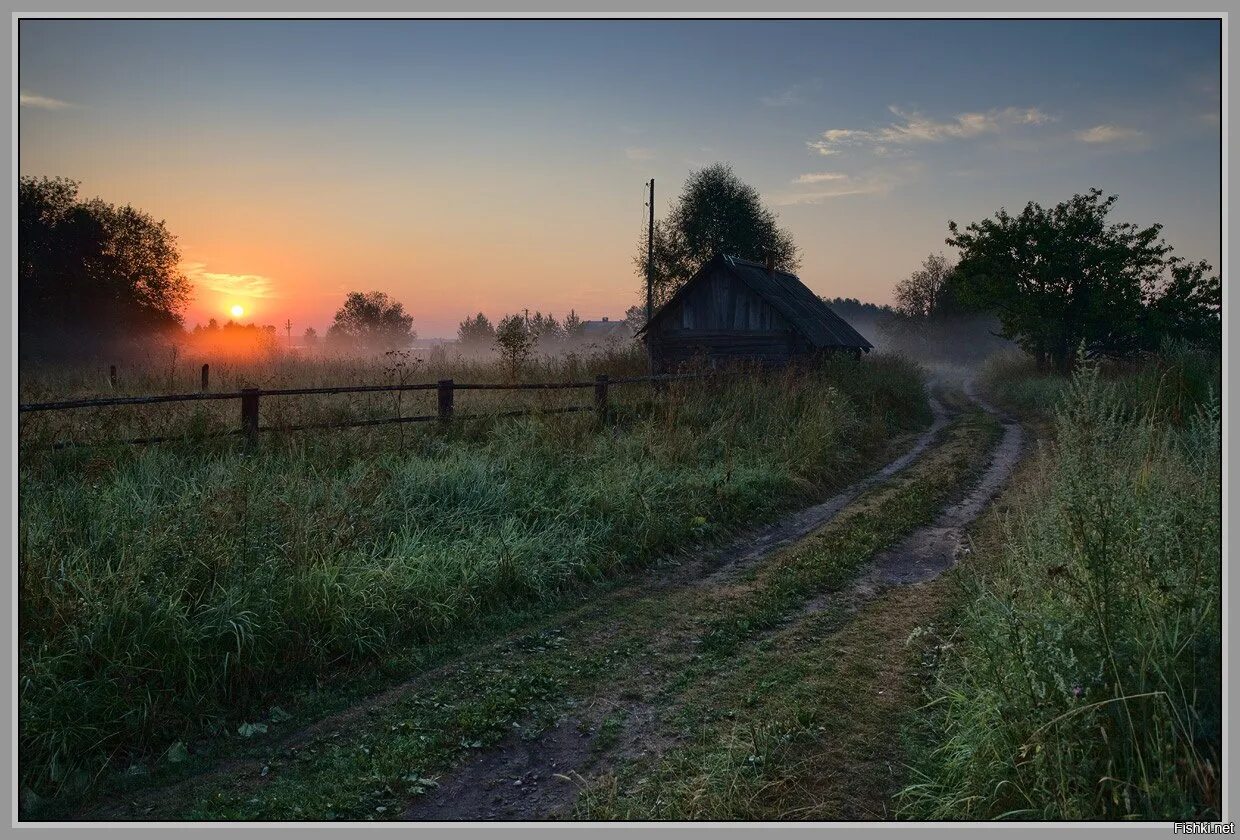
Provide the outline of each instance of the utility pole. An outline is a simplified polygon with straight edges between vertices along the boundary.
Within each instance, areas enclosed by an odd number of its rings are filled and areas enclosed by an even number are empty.
[[[649,182],[649,213],[648,236],[647,272],[646,319],[648,325],[653,315],[653,276],[654,272],[653,259],[654,229],[654,180],[652,177]]]
[[[292,349],[291,330],[291,319],[286,319],[286,329],[288,337],[288,342],[290,350]]]

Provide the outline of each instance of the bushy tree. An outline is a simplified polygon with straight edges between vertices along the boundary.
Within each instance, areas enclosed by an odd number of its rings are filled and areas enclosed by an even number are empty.
[[[307,327],[303,334],[303,345],[308,349],[314,349],[318,346],[319,338],[317,331],[312,327]]]
[[[1220,334],[1221,293],[1218,279],[1205,262],[1190,263],[1172,255],[1172,249],[1160,236],[1160,224],[1142,228],[1130,223],[1109,223],[1108,216],[1117,198],[1094,189],[1047,209],[1031,201],[1018,216],[1001,209],[995,216],[961,228],[952,220],[947,243],[961,250],[955,283],[963,303],[996,312],[1006,337],[1018,342],[1042,364],[1068,370],[1082,342],[1092,353],[1116,356],[1157,348],[1164,339],[1213,337]]]
[[[402,304],[380,291],[365,292],[350,292],[341,308],[336,312],[333,323],[327,331],[327,339],[337,346],[369,351],[385,352],[407,346],[417,336],[412,327],[413,318],[405,312]]]
[[[758,191],[738,178],[728,164],[717,163],[690,173],[679,196],[664,219],[656,221],[655,230],[653,282],[655,305],[661,305],[708,259],[720,252],[757,261],[771,258],[780,270],[795,271],[799,264],[798,251],[790,234],[780,228],[774,213],[763,206]],[[635,262],[643,281],[643,301],[645,297],[644,284],[647,273],[647,237],[643,232]]]
[[[495,342],[495,327],[483,313],[479,312],[476,316],[466,318],[458,325],[458,339],[461,345],[465,347],[476,348],[483,347],[490,348]]]
[[[19,330],[29,339],[47,338],[47,343],[62,341],[61,335],[71,334],[75,340],[105,340],[170,329],[180,331],[181,314],[190,297],[191,285],[179,266],[181,258],[175,236],[168,231],[164,223],[131,206],[118,207],[98,199],[83,201],[78,198],[79,183],[68,178],[22,177],[18,185],[18,294]]]
[[[528,358],[533,349],[536,339],[530,330],[525,315],[516,314],[504,317],[499,323],[496,329],[496,346],[506,361],[512,378],[516,379],[520,372],[521,367]]]
[[[574,310],[570,310],[570,312],[565,318],[563,322],[563,329],[566,338],[570,340],[576,340],[582,337],[584,333],[584,323]]]

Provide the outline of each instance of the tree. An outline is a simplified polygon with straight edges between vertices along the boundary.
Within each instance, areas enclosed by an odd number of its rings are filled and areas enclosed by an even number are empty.
[[[500,321],[496,331],[496,345],[508,364],[511,377],[515,380],[523,363],[528,359],[535,343],[535,338],[529,328],[525,316],[519,315],[508,315]]]
[[[930,254],[920,268],[898,283],[895,290],[896,310],[904,318],[928,320],[937,317],[942,317],[955,309],[951,285],[955,267],[943,254]]]
[[[461,345],[465,347],[478,348],[483,347],[490,348],[495,342],[495,328],[489,320],[483,313],[479,312],[475,317],[467,317],[458,325],[458,339]]]
[[[561,341],[564,337],[564,330],[552,313],[545,316],[536,311],[534,317],[529,320],[528,327],[535,342],[553,345]]]
[[[327,338],[337,344],[364,350],[385,352],[407,346],[417,335],[412,328],[412,316],[405,313],[402,304],[392,299],[384,292],[372,291],[368,293],[350,292],[341,308],[336,312],[333,323],[328,329]]]
[[[720,252],[758,261],[773,260],[776,268],[794,272],[799,265],[798,252],[790,234],[778,227],[775,213],[762,206],[758,191],[740,180],[728,164],[717,163],[690,173],[680,195],[665,218],[656,222],[655,228],[653,285],[655,306],[661,305],[708,259]],[[647,236],[643,233],[635,263],[644,281],[647,275]]]
[[[303,334],[303,344],[306,349],[315,349],[318,345],[319,337],[317,331],[312,327],[307,327]]]
[[[565,318],[563,322],[563,330],[566,338],[570,340],[575,340],[580,338],[584,333],[584,323],[574,310],[570,310],[570,312]]]
[[[76,344],[89,339],[104,340],[181,328],[181,314],[190,297],[191,285],[179,266],[181,258],[174,234],[146,213],[129,206],[118,207],[99,200],[80,201],[77,182],[67,178],[20,177],[18,195],[19,231],[18,285],[20,330],[30,339],[44,339],[49,347],[71,333]]]
[[[646,322],[646,313],[644,305],[633,305],[626,310],[625,317],[626,322],[632,330],[634,335],[644,327]]]
[[[1093,353],[1123,357],[1140,350],[1156,349],[1163,339],[1213,335],[1218,323],[1218,281],[1205,262],[1190,263],[1172,255],[1172,249],[1160,236],[1160,224],[1142,228],[1130,223],[1107,223],[1116,198],[1093,189],[1047,210],[1032,201],[1016,217],[1001,209],[994,217],[961,228],[952,220],[947,243],[961,250],[956,282],[962,303],[996,312],[1005,336],[1019,343],[1044,366],[1050,364],[1060,371],[1068,370],[1082,341]]]

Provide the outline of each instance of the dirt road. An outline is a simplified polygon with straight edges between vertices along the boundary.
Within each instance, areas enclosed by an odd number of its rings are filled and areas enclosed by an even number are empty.
[[[83,819],[542,819],[572,816],[607,818],[882,818],[895,779],[896,712],[910,705],[907,636],[939,610],[943,592],[934,580],[957,560],[967,529],[1010,475],[1022,451],[1021,428],[972,397],[951,393],[933,402],[934,422],[886,466],[833,497],[719,550],[695,553],[593,600],[273,742],[263,752],[176,783],[111,800]],[[872,703],[860,709],[848,695],[869,692]],[[848,769],[821,765],[830,758]]]

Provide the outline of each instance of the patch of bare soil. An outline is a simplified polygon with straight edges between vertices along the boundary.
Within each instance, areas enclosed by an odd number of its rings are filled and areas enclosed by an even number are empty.
[[[516,734],[459,767],[434,790],[414,800],[404,813],[403,819],[424,821],[557,819],[568,815],[586,778],[609,772],[617,763],[663,751],[669,742],[655,735],[660,729],[655,708],[645,703],[631,702],[620,705],[600,699],[593,708],[565,717],[530,740]]]

